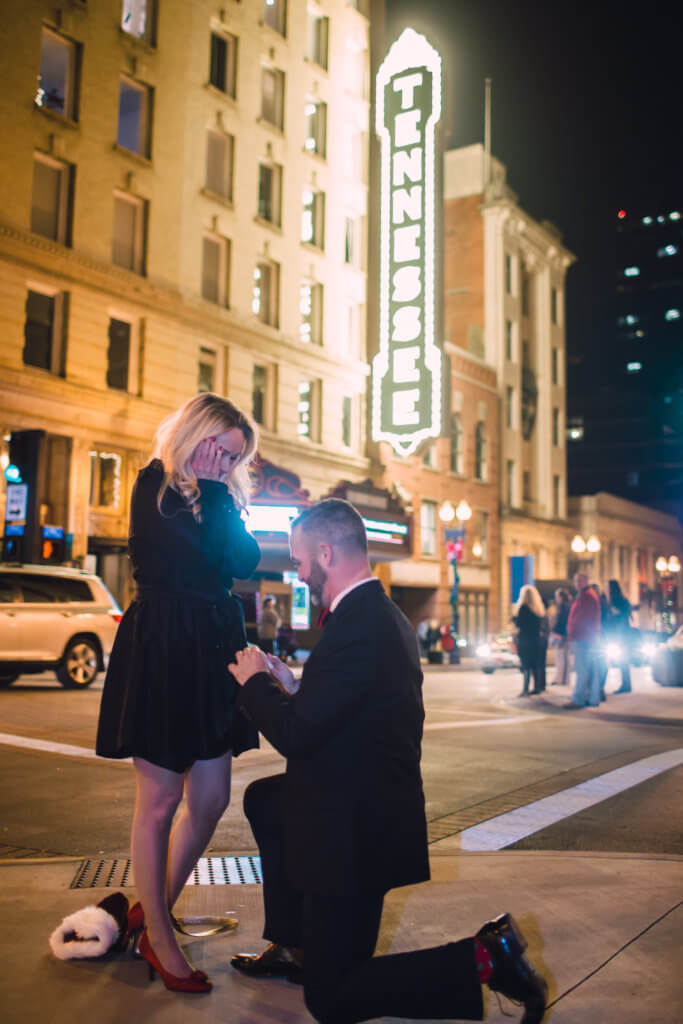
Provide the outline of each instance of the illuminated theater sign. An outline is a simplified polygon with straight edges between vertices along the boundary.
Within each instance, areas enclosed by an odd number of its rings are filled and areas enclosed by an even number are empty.
[[[376,128],[381,146],[381,186],[379,348],[372,365],[372,440],[389,442],[399,455],[410,455],[423,441],[441,435],[441,352],[435,343],[435,243],[436,127],[441,115],[441,58],[423,36],[408,28],[392,46],[377,74]]]

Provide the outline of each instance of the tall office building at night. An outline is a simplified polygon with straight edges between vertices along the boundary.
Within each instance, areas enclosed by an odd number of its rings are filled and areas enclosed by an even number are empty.
[[[570,413],[568,439],[570,491],[575,495],[604,491],[683,517],[683,257],[683,209],[655,204],[647,209],[621,209],[616,215],[616,282],[610,320],[604,324],[600,345],[586,354],[570,376]]]

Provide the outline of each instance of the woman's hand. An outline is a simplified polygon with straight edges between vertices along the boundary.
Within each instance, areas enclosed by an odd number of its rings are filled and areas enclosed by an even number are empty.
[[[270,673],[270,668],[266,659],[266,655],[257,646],[249,646],[235,653],[235,663],[231,663],[227,667],[239,685],[244,685],[251,676],[261,672]]]
[[[197,479],[208,479],[220,481],[225,477],[221,467],[221,461],[223,454],[223,447],[218,445],[215,437],[210,437],[200,442],[195,449],[191,461],[191,467]]]

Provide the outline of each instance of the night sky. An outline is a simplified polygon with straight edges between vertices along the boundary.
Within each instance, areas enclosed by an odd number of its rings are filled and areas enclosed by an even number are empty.
[[[394,39],[407,24],[425,33],[444,58],[445,146],[450,148],[484,141],[484,79],[492,78],[492,151],[507,167],[507,179],[522,207],[538,220],[549,219],[562,231],[564,243],[579,259],[567,277],[567,337],[569,358],[575,363],[599,344],[601,332],[612,329],[611,299],[615,280],[614,228],[620,207],[653,213],[682,206],[683,198],[681,103],[681,31],[675,7],[655,2],[631,10],[613,0],[596,0],[568,5],[513,0],[387,0],[388,40]]]

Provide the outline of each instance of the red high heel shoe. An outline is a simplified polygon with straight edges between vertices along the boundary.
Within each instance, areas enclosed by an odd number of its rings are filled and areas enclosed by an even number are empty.
[[[132,939],[133,954],[138,957],[142,956],[139,949],[141,935],[145,926],[144,910],[139,900],[128,911],[127,929],[121,946],[125,950]],[[194,973],[203,980],[208,981],[208,975],[197,968]],[[180,930],[177,922],[171,913],[171,919],[175,929]]]
[[[153,980],[155,972],[159,973],[165,986],[169,990],[191,994],[196,993],[205,993],[211,991],[213,985],[203,972],[194,969],[189,976],[180,977],[170,974],[159,961],[150,944],[146,929],[142,934],[138,947],[139,955],[146,960],[149,966],[150,980]]]

